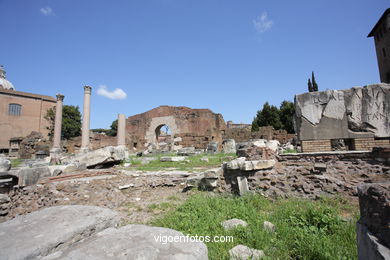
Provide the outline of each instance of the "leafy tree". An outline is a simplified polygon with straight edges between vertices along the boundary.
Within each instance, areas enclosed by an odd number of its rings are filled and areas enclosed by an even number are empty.
[[[313,86],[309,77],[308,82],[308,90],[309,92],[313,92]]]
[[[255,131],[256,127],[268,126],[272,126],[277,130],[282,128],[283,126],[281,122],[280,117],[279,109],[275,106],[271,105],[267,102],[263,105],[263,108],[257,112],[257,114],[252,124],[252,131]]]
[[[105,133],[109,136],[116,136],[117,134],[118,120],[114,120],[111,125],[109,130]]]
[[[280,106],[280,120],[283,126],[282,128],[286,130],[289,133],[294,133],[294,125],[293,120],[295,112],[295,108],[293,102],[287,101],[283,101]]]
[[[314,76],[314,72],[312,70],[312,79],[313,91],[318,91],[318,85],[317,84]]]
[[[62,139],[67,139],[81,135],[81,114],[78,106],[65,105],[63,106],[62,125]],[[46,114],[45,119],[49,121],[49,127],[46,128],[49,130],[49,136],[51,140],[54,133],[55,111],[55,107],[52,109],[48,109]]]

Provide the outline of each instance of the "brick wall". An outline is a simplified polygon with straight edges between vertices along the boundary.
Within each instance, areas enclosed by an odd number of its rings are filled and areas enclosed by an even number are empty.
[[[329,140],[312,140],[308,141],[302,141],[302,152],[323,152],[332,151],[331,145],[331,141]]]
[[[353,140],[353,147],[351,147],[355,150],[361,151],[368,150],[372,150],[373,147],[389,147],[390,149],[390,140],[386,139],[378,140],[373,139],[375,138],[358,138]]]

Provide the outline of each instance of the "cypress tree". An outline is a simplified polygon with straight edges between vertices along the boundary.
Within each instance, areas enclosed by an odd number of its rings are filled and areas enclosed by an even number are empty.
[[[315,80],[314,73],[312,70],[312,79],[313,91],[318,91],[318,86]]]
[[[309,92],[313,92],[313,86],[309,77],[308,82],[308,90]]]

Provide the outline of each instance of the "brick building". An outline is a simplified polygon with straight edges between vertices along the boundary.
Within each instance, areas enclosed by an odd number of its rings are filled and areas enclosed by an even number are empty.
[[[376,52],[381,82],[386,83],[390,83],[390,7],[384,13],[368,35],[368,37],[374,37]]]
[[[48,137],[48,121],[44,118],[48,109],[53,108],[56,104],[56,99],[52,97],[24,92],[16,91],[11,83],[6,79],[3,67],[0,67],[0,145],[0,153],[5,153],[16,154],[19,149],[19,144],[23,137],[29,135],[32,131],[36,131],[42,133],[44,137]]]

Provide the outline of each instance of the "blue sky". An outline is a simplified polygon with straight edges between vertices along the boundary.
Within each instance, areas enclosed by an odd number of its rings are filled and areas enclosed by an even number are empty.
[[[373,39],[365,38],[384,11],[390,7],[390,0],[299,0],[293,1],[225,0],[0,0],[1,16],[0,64],[4,65],[9,79],[17,90],[53,96],[57,93],[65,94],[65,104],[82,106],[84,84],[93,87],[91,119],[91,128],[108,128],[119,112],[128,116],[144,112],[160,105],[186,106],[194,108],[208,108],[223,115],[226,121],[250,123],[258,110],[267,101],[278,106],[283,100],[293,100],[294,94],[305,93],[309,76],[314,69],[320,90],[331,89],[342,89],[380,82]]]

